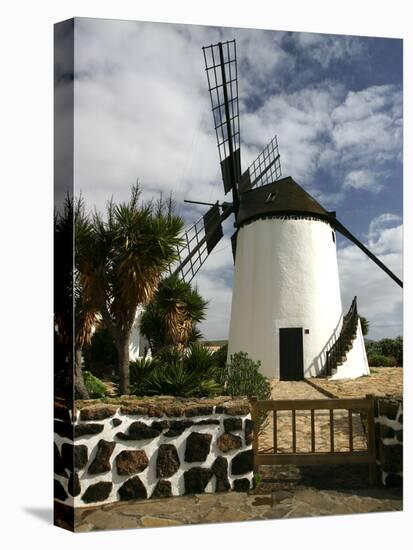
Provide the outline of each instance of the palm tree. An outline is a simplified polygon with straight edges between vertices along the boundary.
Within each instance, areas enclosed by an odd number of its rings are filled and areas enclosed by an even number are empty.
[[[207,303],[200,295],[196,289],[192,289],[190,285],[176,276],[172,276],[163,280],[153,298],[141,316],[140,329],[142,333],[148,340],[153,354],[157,354],[164,348],[170,346],[176,347],[180,352],[190,344],[202,337],[195,325],[205,318],[205,311]]]
[[[90,343],[94,328],[99,324],[100,318],[99,312],[90,302],[86,301],[80,285],[76,282],[78,278],[75,274],[75,372],[75,394],[82,399],[89,399],[90,397],[84,381],[82,369],[82,352],[84,347]]]
[[[78,272],[73,264],[73,228],[85,223],[84,205],[81,197],[73,207],[73,198],[68,196],[65,201],[62,214],[55,213],[55,246],[57,257],[55,263],[55,280],[56,284],[55,303],[55,329],[58,345],[65,349],[65,357],[68,368],[67,379],[73,380],[73,339],[75,346],[74,369],[74,383],[76,395],[83,399],[88,399],[89,395],[83,379],[82,366],[82,350],[84,345],[89,343],[93,330],[99,319],[98,312],[94,306],[85,299]],[[73,312],[73,295],[75,299],[74,315]],[[67,388],[68,393],[72,390]]]
[[[85,218],[83,223],[76,227],[76,264],[86,300],[97,308],[105,325],[111,333],[117,347],[120,389],[121,394],[129,394],[129,343],[132,327],[135,320],[138,305],[147,305],[156,291],[160,280],[170,264],[177,259],[177,248],[181,243],[180,235],[183,225],[182,220],[173,214],[173,205],[171,199],[165,202],[161,199],[156,203],[151,202],[144,204],[139,203],[140,188],[138,184],[132,187],[131,197],[128,203],[115,204],[111,200],[107,205],[105,220],[100,213],[95,212],[91,219]]]

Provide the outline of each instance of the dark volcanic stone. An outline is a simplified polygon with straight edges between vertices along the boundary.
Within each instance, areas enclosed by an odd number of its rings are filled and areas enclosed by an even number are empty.
[[[208,468],[194,467],[184,472],[184,476],[185,494],[189,494],[204,493],[205,488],[212,476],[212,473]]]
[[[396,433],[396,437],[399,442],[403,442],[403,430],[397,430]]]
[[[78,470],[84,468],[88,460],[88,448],[84,445],[75,445],[64,443],[62,446],[62,457],[68,469],[72,470],[74,464],[74,468]]]
[[[125,501],[125,500],[142,499],[147,499],[147,492],[145,487],[139,477],[136,476],[129,479],[119,488],[118,493],[120,500]]]
[[[176,437],[180,435],[188,428],[194,424],[194,422],[190,420],[178,420],[174,421],[170,421],[170,429],[166,432],[164,434],[165,437]]]
[[[87,424],[81,424],[75,425],[74,429],[74,433],[75,437],[80,437],[88,435],[95,435],[103,431],[104,426],[100,424],[93,423],[89,423]]]
[[[222,478],[226,477],[228,474],[228,460],[224,457],[218,456],[215,460],[211,468],[211,472],[217,477]]]
[[[61,420],[67,423],[71,423],[71,418],[69,408],[55,404],[54,409],[54,418],[57,419]]]
[[[174,445],[170,444],[161,444],[159,447],[156,464],[156,474],[158,478],[169,478],[179,470],[180,462],[177,451]]]
[[[118,418],[115,418],[111,420],[113,427],[117,427],[118,426],[122,423],[122,420]]]
[[[243,429],[242,428],[242,419],[237,417],[233,417],[235,418],[228,418],[224,419],[223,424],[224,422],[224,429],[226,433],[239,430]]]
[[[238,449],[242,447],[242,440],[240,436],[229,433],[223,433],[217,440],[217,445],[220,450],[225,453],[229,451],[234,449]]]
[[[85,408],[80,410],[80,420],[100,420],[108,418],[112,416],[116,413],[117,407],[108,405],[106,406],[95,407],[91,407]]]
[[[65,464],[59,452],[57,445],[54,442],[54,473],[57,473],[56,474],[67,478],[68,476],[65,470]]]
[[[241,475],[249,472],[253,470],[253,450],[246,450],[248,451],[243,451],[239,453],[232,459],[231,466],[231,473],[234,475]]]
[[[76,472],[70,475],[68,482],[68,490],[70,495],[74,497],[80,494],[81,490],[81,487],[78,475]]]
[[[195,405],[197,406],[192,406],[188,407],[185,411],[185,415],[188,417],[192,417],[199,416],[209,415],[213,414],[213,408],[212,406],[202,405]]]
[[[211,472],[216,475],[216,492],[227,492],[230,488],[230,484],[228,478],[228,462],[226,458],[218,456],[215,460],[211,468]]]
[[[394,473],[391,473],[386,476],[385,482],[385,486],[392,487],[402,487],[403,485],[403,480],[402,476],[399,475]]]
[[[201,433],[195,432],[191,432],[191,433],[186,440],[185,457],[185,462],[201,462],[205,461],[209,453],[212,438],[212,434]]]
[[[151,427],[157,430],[161,431],[170,427],[170,422],[167,420],[162,420],[160,421],[154,421],[151,423]]]
[[[391,445],[387,445],[382,447],[381,463],[382,468],[385,472],[392,473],[397,473],[403,469],[403,449],[402,445],[398,444]]]
[[[399,409],[399,401],[392,399],[380,399],[378,403],[379,413],[381,416],[385,416],[390,419],[395,420],[397,416]]]
[[[140,421],[136,421],[131,424],[127,434],[120,433],[116,434],[120,439],[127,440],[135,440],[152,439],[159,436],[162,430],[151,427]]]
[[[163,498],[172,496],[172,489],[170,481],[166,480],[159,480],[152,494],[152,498]]]
[[[400,414],[398,418],[398,422],[401,424],[403,424],[403,414]]]
[[[145,470],[149,463],[149,461],[145,451],[141,450],[122,450],[116,457],[115,462],[116,460],[117,471],[119,475],[129,475],[141,472]]]
[[[64,501],[68,498],[68,496],[63,486],[58,480],[54,480],[54,498]]]
[[[109,442],[102,439],[98,442],[97,451],[94,459],[90,465],[88,469],[88,473],[93,474],[103,473],[111,470],[111,466],[109,460],[112,453],[116,445],[116,442]]]
[[[254,428],[254,423],[251,419],[246,419],[245,422],[245,444],[247,445],[251,444],[253,440]]]
[[[59,435],[59,436],[69,438],[67,439],[73,440],[73,424],[59,420],[55,420],[54,423],[54,432]]]
[[[250,487],[250,480],[247,478],[243,478],[239,479],[235,479],[233,485],[234,491],[239,492],[245,492],[249,491]]]
[[[391,427],[380,424],[380,436],[383,438],[393,438],[395,434],[394,430]]]
[[[220,423],[221,422],[217,419],[206,419],[202,420],[195,422],[195,425],[219,425]]]
[[[101,502],[107,499],[112,489],[112,482],[101,481],[95,484],[89,486],[84,493],[81,498],[85,503]]]

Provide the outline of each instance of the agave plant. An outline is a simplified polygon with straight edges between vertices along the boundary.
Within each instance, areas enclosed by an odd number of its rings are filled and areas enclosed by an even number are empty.
[[[170,395],[184,397],[199,397],[216,395],[222,391],[220,384],[216,381],[216,364],[213,360],[213,356],[209,351],[198,344],[190,345],[186,353],[174,348],[166,348],[152,361],[155,365],[141,384],[134,387],[134,392],[138,395]]]

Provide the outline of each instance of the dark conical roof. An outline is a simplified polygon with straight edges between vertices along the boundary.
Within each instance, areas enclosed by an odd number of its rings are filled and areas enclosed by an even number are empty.
[[[290,177],[286,177],[267,185],[244,192],[241,196],[239,211],[237,217],[237,225],[239,226],[248,221],[273,215],[311,215],[315,217],[328,220],[334,217],[334,213],[330,212],[325,209],[308,193]]]

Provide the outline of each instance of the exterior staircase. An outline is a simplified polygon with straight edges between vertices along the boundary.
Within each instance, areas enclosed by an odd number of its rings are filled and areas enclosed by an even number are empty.
[[[337,371],[337,366],[342,365],[345,361],[348,353],[352,347],[357,334],[358,320],[359,318],[357,310],[357,298],[355,295],[348,312],[343,318],[343,322],[341,331],[339,337],[327,353],[326,362],[323,371],[323,376],[328,377],[334,375]]]

